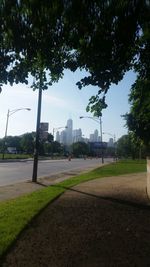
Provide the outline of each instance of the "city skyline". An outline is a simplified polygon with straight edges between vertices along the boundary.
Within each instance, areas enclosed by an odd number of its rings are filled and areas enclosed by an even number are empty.
[[[93,133],[91,133],[90,132],[89,137],[85,137],[83,133],[81,128],[77,129],[74,129],[73,126],[73,120],[70,118],[69,118],[66,123],[66,127],[60,127],[60,129],[64,128],[63,130],[59,130],[59,127],[58,130],[56,132],[56,136],[54,133],[54,140],[65,145],[70,145],[73,143],[81,141],[88,143],[86,142],[101,142],[101,133],[96,129],[94,130],[93,128]],[[115,141],[115,136],[112,137],[114,138],[110,137],[109,137],[107,142],[111,145],[109,146],[113,146],[113,145]],[[105,134],[111,135],[110,133],[102,133]]]
[[[53,128],[57,128],[61,126],[66,126],[67,117],[73,119],[75,129],[81,128],[85,138],[90,136],[88,135],[94,131],[92,130],[100,127],[93,121],[88,119],[79,120],[79,116],[92,116],[92,114],[86,112],[86,107],[91,96],[96,94],[99,88],[95,86],[88,86],[79,91],[75,83],[80,80],[85,74],[84,72],[80,71],[73,73],[69,71],[65,71],[64,76],[58,83],[54,83],[49,89],[43,91],[42,99],[41,122],[49,122],[49,132],[53,134]],[[8,84],[3,86],[0,96],[0,138],[3,138],[5,134],[7,111],[26,107],[31,109],[31,111],[27,112],[23,110],[16,113],[9,118],[8,135],[14,136],[21,135],[27,132],[34,132],[36,128],[37,114],[38,90],[34,91],[29,87],[32,83],[32,79],[31,76],[29,85],[21,84],[11,86]],[[125,122],[121,116],[122,115],[129,111],[128,96],[132,84],[134,83],[136,75],[131,71],[125,75],[123,80],[116,85],[112,85],[106,96],[106,102],[108,106],[102,113],[103,132],[108,132],[116,136],[116,139],[127,133],[127,128],[124,128]],[[103,134],[103,141],[108,140],[108,136]]]

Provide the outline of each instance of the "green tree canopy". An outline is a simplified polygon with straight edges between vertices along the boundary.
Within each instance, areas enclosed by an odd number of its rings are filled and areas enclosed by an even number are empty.
[[[144,40],[142,38],[145,34],[146,28],[149,21],[149,1],[140,0],[142,1],[94,0],[89,1],[79,0],[61,0],[45,1],[31,0],[27,1],[19,0],[4,0],[1,2],[0,15],[0,33],[1,37],[0,41],[1,51],[1,83],[10,82],[27,82],[28,73],[31,73],[38,81],[39,77],[39,70],[43,72],[43,79],[44,83],[43,88],[46,88],[47,82],[50,84],[62,76],[64,68],[68,68],[74,71],[78,68],[87,70],[89,74],[80,81],[78,83],[79,88],[90,84],[99,86],[99,93],[107,91],[111,83],[117,83],[122,79],[125,72],[132,67],[136,53],[142,53],[140,49]],[[50,75],[48,82],[44,70],[48,70]],[[38,87],[38,82],[32,86]]]
[[[135,137],[137,136],[132,133],[128,133],[130,134],[124,135],[118,139],[117,144],[117,156],[120,157],[127,158],[131,157],[133,159],[138,158],[145,157],[145,153],[146,153],[145,147],[139,138]]]
[[[33,133],[25,133],[21,138],[20,144],[23,151],[29,154],[33,154],[34,148],[34,142],[35,134]]]
[[[93,112],[99,117],[101,114],[101,109],[106,107],[105,96],[109,88],[112,83],[117,84],[123,77],[126,71],[133,68],[138,74],[138,78],[133,90],[139,87],[139,83],[144,82],[144,90],[149,91],[149,80],[150,36],[150,0],[144,0],[127,1],[121,0],[92,0],[88,1],[82,0],[56,0],[50,1],[26,0],[2,0],[0,8],[0,85],[8,82],[11,84],[21,82],[28,83],[28,75],[30,74],[35,78],[32,87],[35,89],[41,87],[43,90],[63,76],[63,72],[65,68],[75,71],[77,68],[87,70],[87,75],[77,82],[79,88],[89,85],[95,85],[99,87],[97,95],[91,97],[87,110]],[[145,128],[149,127],[145,119],[143,119]],[[145,98],[148,93],[144,92]]]
[[[150,22],[146,22],[144,30],[144,33],[139,41],[139,55],[138,61],[135,62],[135,70],[136,70],[138,74],[136,82],[132,85],[131,90],[130,96],[129,97],[129,101],[131,105],[130,111],[129,113],[125,115],[126,123],[130,131],[131,131],[145,143],[148,149],[150,148],[150,66],[149,62],[150,54]]]
[[[129,113],[125,115],[126,122],[128,127],[130,131],[134,132],[141,140],[143,140],[146,145],[150,145],[150,80],[138,79],[134,85],[132,86],[129,101],[130,99],[131,106],[130,111]]]
[[[20,151],[21,149],[21,144],[20,146],[21,138],[20,136],[7,136],[5,140],[5,146],[8,147],[15,147],[17,151]]]
[[[86,143],[82,142],[75,142],[77,143],[73,143],[72,146],[72,151],[75,156],[86,155],[89,153],[89,147]]]

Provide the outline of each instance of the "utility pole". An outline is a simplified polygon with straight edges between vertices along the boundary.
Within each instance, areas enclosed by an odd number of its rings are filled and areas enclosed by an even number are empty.
[[[34,152],[34,156],[33,169],[32,182],[37,182],[37,177],[38,163],[39,147],[39,142],[40,130],[40,126],[41,110],[42,94],[42,73],[40,73],[40,84],[39,88],[38,103],[37,116],[36,133],[35,145]]]
[[[5,145],[7,133],[8,126],[9,112],[9,108],[8,110],[7,116],[6,125],[5,134],[3,146],[3,153],[2,158],[4,161],[5,153]]]
[[[8,128],[9,117],[15,113],[19,111],[24,110],[30,111],[32,109],[28,108],[16,108],[18,109],[10,110],[8,108],[7,117],[6,124],[5,133],[3,145],[3,152],[2,157],[3,161],[5,157],[5,150],[6,140]]]
[[[100,129],[101,143],[102,145],[101,152],[102,156],[101,154],[102,165],[104,163],[104,159],[103,150],[103,138],[102,125],[102,121],[101,116],[99,117],[100,123]]]
[[[102,144],[101,149],[102,153],[100,154],[102,154],[101,158],[102,164],[104,163],[104,159],[103,148],[103,138],[102,125],[102,121],[101,116],[97,117],[83,116],[78,117],[81,119],[83,118],[87,118],[91,119],[99,124],[100,129],[100,133],[101,143]]]

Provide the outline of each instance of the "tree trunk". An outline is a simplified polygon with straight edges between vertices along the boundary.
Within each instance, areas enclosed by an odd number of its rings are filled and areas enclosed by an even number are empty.
[[[147,157],[147,192],[149,199],[150,197],[150,157]]]

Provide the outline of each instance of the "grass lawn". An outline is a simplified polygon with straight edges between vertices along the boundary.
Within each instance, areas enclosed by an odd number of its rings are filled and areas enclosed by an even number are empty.
[[[53,200],[63,193],[66,189],[82,182],[98,178],[114,176],[132,173],[142,172],[146,172],[146,161],[135,161],[129,160],[131,161],[122,161],[110,164],[93,170],[87,173],[82,174],[69,179],[60,183],[55,186],[50,186],[45,188],[21,197],[15,199],[0,203],[0,258],[12,244],[21,232],[37,214]]]
[[[4,158],[5,159],[27,159],[33,156],[30,155],[28,154],[17,154],[5,153]],[[3,155],[4,154],[0,153],[0,159],[2,159]]]

